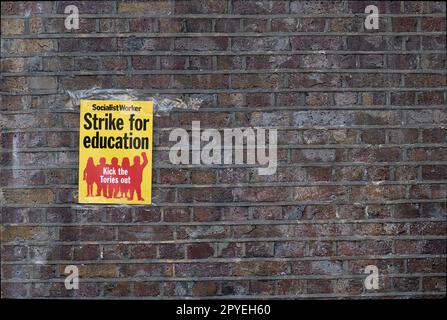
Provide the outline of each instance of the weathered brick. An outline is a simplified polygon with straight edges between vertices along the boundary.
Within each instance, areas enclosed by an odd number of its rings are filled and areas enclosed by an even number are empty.
[[[29,77],[31,78],[27,78],[28,86],[30,90],[53,90],[57,89],[57,79],[54,77]]]
[[[230,19],[220,18],[222,19],[217,19],[215,22],[215,31],[218,32],[229,32],[227,33],[241,32],[242,29],[241,24],[241,19]]]
[[[213,256],[214,252],[214,248],[208,244],[192,244],[194,245],[189,245],[187,248],[187,258],[190,259],[202,259],[207,258]]]
[[[410,17],[396,17],[392,19],[392,27],[393,31],[398,32],[416,32],[417,22],[416,18]]]
[[[244,261],[240,262],[237,262],[234,267],[233,273],[238,276],[251,275],[270,275],[275,274],[275,275],[283,273],[288,273],[289,267],[287,263],[279,261],[265,261],[261,262],[253,261],[254,262],[248,261]]]
[[[232,42],[232,49],[236,51],[278,51],[287,50],[289,46],[289,39],[284,37],[251,37],[253,38],[237,37]]]
[[[129,21],[129,31],[138,33],[143,32],[150,33],[154,33],[156,29],[156,20],[153,18],[134,18]]]
[[[248,74],[250,75],[237,75],[232,78],[232,87],[235,88],[274,88],[281,87],[281,78],[276,75],[254,75]]]
[[[121,32],[128,32],[129,28],[129,24],[127,19],[115,19],[102,18],[99,22],[99,30],[102,32],[109,33],[116,32],[120,33]]]
[[[122,227],[118,229],[118,239],[130,241],[128,240],[171,240],[173,237],[173,232],[171,227],[165,226],[156,226],[152,227],[138,226],[131,226],[127,227]]]
[[[171,3],[167,1],[152,1],[148,2],[142,1],[136,2],[119,2],[117,8],[119,13],[139,13],[162,14],[172,14],[173,12],[171,7]]]
[[[227,13],[226,1],[212,0],[206,2],[194,0],[191,1],[187,0],[181,0],[176,2],[175,9],[175,13],[186,14],[210,13]]]
[[[143,297],[149,296],[153,297],[155,296],[159,296],[160,294],[160,283],[158,282],[137,282],[134,287],[134,291],[136,296],[145,296]]]
[[[12,1],[5,1],[2,5],[1,10],[3,15],[21,15],[27,12],[34,14],[39,13],[51,13],[52,9],[52,3],[45,1],[28,1],[24,2]]]
[[[198,281],[193,283],[192,291],[193,295],[198,296],[212,296],[217,294],[218,288],[218,282],[212,281]]]
[[[115,8],[115,4],[109,1],[97,1],[93,2],[77,1],[58,1],[57,6],[56,13],[64,13],[65,7],[71,4],[75,5],[79,8],[79,13],[91,13],[95,14],[102,13],[112,13]]]
[[[226,50],[228,46],[228,39],[224,38],[209,38],[204,37],[200,38],[179,38],[175,39],[174,44],[175,49],[181,51],[186,51],[184,50],[193,51],[197,51],[220,50]]]
[[[163,244],[159,245],[159,257],[162,259],[183,259],[185,256],[185,246],[180,244],[181,245],[171,244]]]
[[[308,36],[295,36],[290,39],[291,48],[294,50],[338,50],[342,49],[343,43],[341,37],[333,36],[320,36],[316,37]]]
[[[23,34],[25,29],[25,24],[23,19],[2,19],[1,24],[1,31],[2,35],[16,35]]]
[[[43,240],[48,239],[48,230],[42,227],[35,227],[13,226],[2,226],[1,231],[1,239],[6,242],[10,241],[19,240]]]
[[[175,88],[196,88],[205,89],[228,88],[228,75],[177,75],[174,80],[174,84]]]
[[[163,264],[151,263],[153,264],[147,263],[149,264],[129,264],[121,265],[118,271],[120,276],[125,277],[144,277],[153,276],[157,277],[162,276],[172,276],[173,268],[174,268],[172,264]]]
[[[3,191],[3,198],[6,203],[22,203],[31,204],[42,203],[40,204],[55,202],[55,194],[53,190],[49,189],[36,189],[38,190],[30,189],[10,189]]]
[[[185,222],[190,221],[191,217],[190,211],[189,209],[179,208],[165,208],[163,214],[163,220],[167,222]]]
[[[233,9],[232,13],[237,14],[267,14],[271,13],[278,14],[286,12],[287,2],[285,1],[251,1],[253,0],[245,1],[238,0],[233,3]]]

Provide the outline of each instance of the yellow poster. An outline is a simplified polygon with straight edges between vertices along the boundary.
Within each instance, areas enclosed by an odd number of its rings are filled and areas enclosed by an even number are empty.
[[[151,204],[152,169],[153,101],[82,100],[80,104],[79,174],[79,184],[78,193],[79,203],[135,204]]]

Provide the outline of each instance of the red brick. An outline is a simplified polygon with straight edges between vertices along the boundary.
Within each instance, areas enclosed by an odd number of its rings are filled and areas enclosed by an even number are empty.
[[[167,222],[187,222],[191,220],[191,216],[190,209],[188,208],[165,208],[163,211],[163,220]]]
[[[194,184],[214,184],[216,181],[216,174],[214,171],[208,170],[196,170],[191,172],[191,182]]]
[[[307,293],[312,294],[320,294],[331,293],[332,291],[332,282],[329,280],[312,279],[307,281]]]
[[[129,257],[132,259],[152,259],[156,258],[157,254],[157,249],[155,245],[147,244],[137,244],[128,247],[129,249]],[[117,248],[119,252],[121,248]],[[126,245],[125,249],[128,249]]]
[[[437,165],[439,166],[423,166],[422,169],[422,178],[428,180],[441,180],[446,178],[447,176],[447,166]]]
[[[434,32],[439,31],[445,31],[446,27],[446,24],[445,19],[432,17],[425,17],[421,19],[421,27],[422,31]]]
[[[192,291],[193,295],[198,296],[212,296],[217,295],[218,290],[219,286],[218,287],[218,282],[214,281],[198,281],[193,283]]]
[[[152,56],[133,56],[132,59],[132,67],[135,69],[154,69],[156,65],[156,58]]]
[[[160,283],[158,282],[136,282],[134,286],[134,291],[136,296],[151,296],[151,297],[160,295]]]
[[[416,18],[408,17],[396,17],[392,19],[393,23],[393,31],[398,32],[415,32],[416,30],[417,22]]]
[[[181,1],[176,1],[175,6],[175,13],[184,14],[194,14],[203,13],[201,14],[210,13],[227,13],[226,1],[212,0],[206,2],[195,0],[189,1],[191,0],[179,0]]]
[[[210,257],[213,255],[214,251],[213,247],[207,244],[195,244],[187,247],[187,258],[190,259],[201,259]]]
[[[184,259],[185,255],[185,246],[181,244],[160,244],[159,247],[159,258],[162,259]]]

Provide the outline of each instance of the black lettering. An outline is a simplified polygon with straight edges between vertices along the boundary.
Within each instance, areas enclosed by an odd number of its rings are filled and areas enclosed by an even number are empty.
[[[85,136],[84,139],[83,143],[85,148],[90,148],[90,146],[91,140],[89,136]]]
[[[88,130],[92,128],[92,121],[91,123],[90,119],[92,116],[92,114],[90,113],[86,113],[84,116],[84,120],[86,123],[85,122],[84,127],[87,131]]]

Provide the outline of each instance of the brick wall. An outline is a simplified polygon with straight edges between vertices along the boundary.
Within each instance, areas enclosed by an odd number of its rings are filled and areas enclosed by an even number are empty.
[[[447,160],[446,137],[446,8],[444,2],[306,1],[174,1],[128,2],[108,1],[86,2],[2,2],[1,194],[2,231],[1,238],[2,297],[135,297],[142,298],[199,297],[275,297],[298,298],[359,297],[445,297]],[[78,111],[68,108],[66,90],[92,88],[136,88],[149,94],[175,94],[204,100],[199,111],[178,110],[154,119],[153,199],[159,206],[101,206],[77,204]],[[169,133],[174,127],[190,128],[192,120],[199,120],[203,129],[258,126],[278,128],[278,170],[273,176],[260,176],[252,165],[173,166],[168,159]],[[81,12],[80,30],[67,31],[64,27],[64,7],[69,4],[76,4]],[[80,267],[80,290],[64,290],[64,266],[72,264]],[[364,7],[376,3],[380,11],[380,29],[364,30]],[[380,273],[380,289],[368,290],[363,286],[366,265],[376,265]]]

